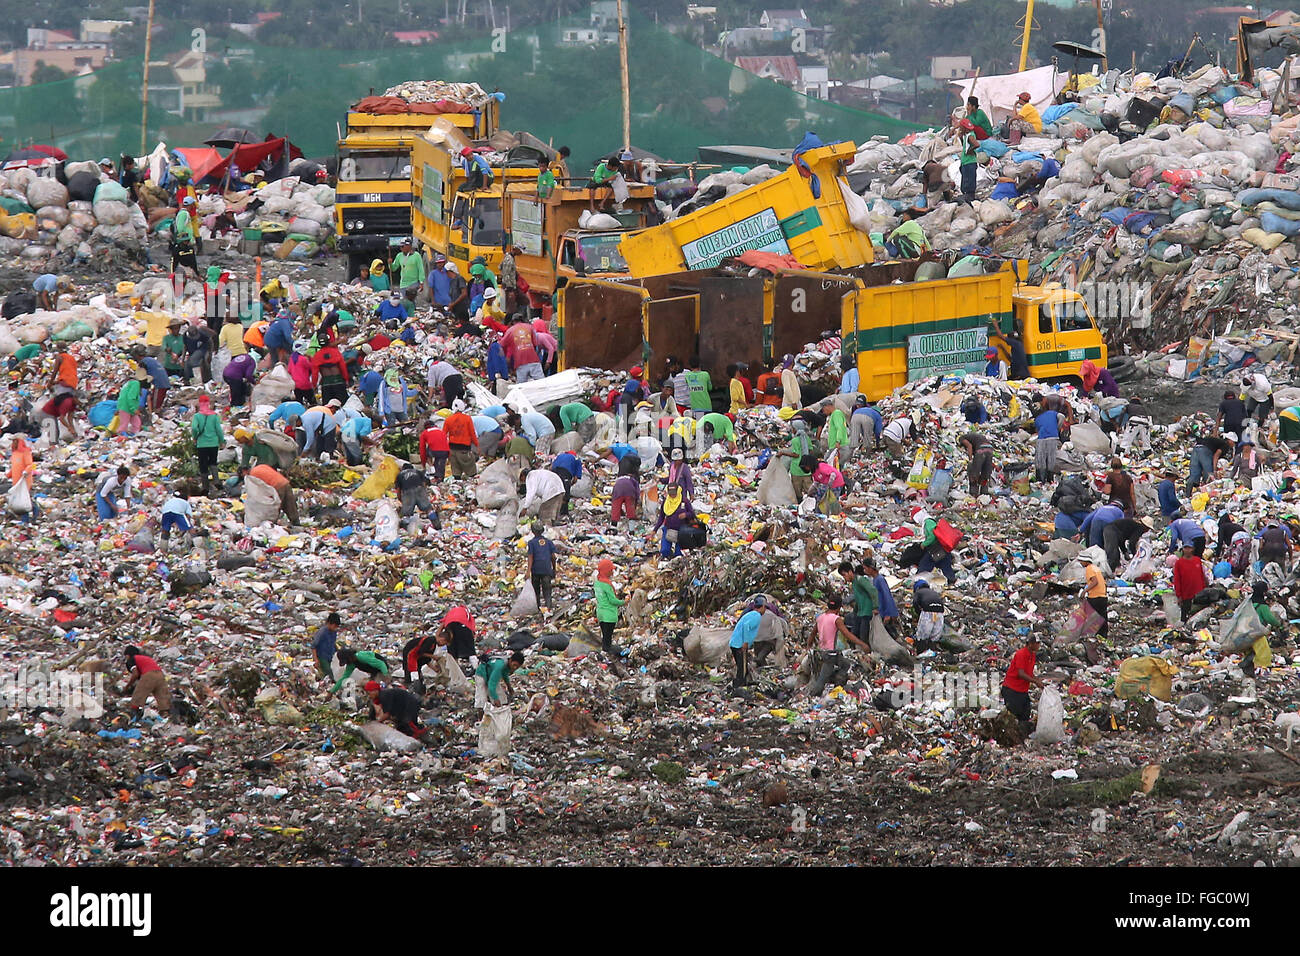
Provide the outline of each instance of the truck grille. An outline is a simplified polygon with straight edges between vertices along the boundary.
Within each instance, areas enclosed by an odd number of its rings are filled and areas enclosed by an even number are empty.
[[[411,233],[411,212],[409,206],[394,207],[386,206],[345,205],[340,207],[344,226],[343,233],[359,235],[404,235]],[[355,220],[361,220],[365,225],[355,229],[349,228],[347,224]]]

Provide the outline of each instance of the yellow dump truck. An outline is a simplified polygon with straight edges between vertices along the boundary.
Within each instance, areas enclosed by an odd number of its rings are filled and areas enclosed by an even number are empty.
[[[625,275],[628,270],[619,252],[619,240],[631,231],[645,226],[654,201],[654,186],[629,183],[629,197],[621,209],[609,210],[619,227],[600,230],[580,227],[581,215],[602,198],[584,186],[560,185],[545,199],[537,194],[539,163],[551,159],[550,149],[525,141],[507,151],[503,163],[493,167],[493,184],[485,189],[466,191],[466,176],[458,153],[467,141],[436,126],[415,140],[412,152],[413,236],[424,249],[443,254],[466,275],[470,263],[479,258],[495,271],[499,266],[506,245],[515,243],[522,251],[516,258],[517,272],[528,283],[533,306],[546,310],[557,286],[573,276],[612,277]]]
[[[1030,375],[1038,379],[1077,378],[1084,359],[1104,368],[1108,356],[1099,328],[1079,295],[1061,288],[1020,285],[1026,264],[1009,262],[991,273],[958,278],[914,282],[919,260],[868,265],[839,274],[794,270],[758,277],[722,275],[715,270],[681,272],[617,282],[575,278],[558,294],[562,366],[626,367],[644,363],[656,376],[666,355],[698,355],[716,380],[725,380],[725,366],[746,361],[753,371],[833,331],[840,335],[843,359],[856,362],[860,375],[859,389],[871,399],[881,398],[910,381],[958,371],[983,372],[989,344],[1006,354],[1005,333],[1017,334],[1025,346]]]
[[[1041,380],[1079,378],[1081,362],[1088,359],[1101,368],[1107,364],[1107,350],[1095,320],[1078,293],[1055,287],[1021,285],[1017,277],[1024,274],[1024,263],[1006,263],[1004,268],[989,274],[931,281],[880,285],[859,284],[842,298],[841,319],[842,353],[854,357],[859,373],[859,389],[871,399],[881,398],[907,382],[948,373],[983,373],[989,346],[998,350],[1002,359],[1010,361],[1010,348],[1004,333],[1013,334],[1024,343],[1030,376]]]
[[[406,104],[394,97],[366,97],[348,111],[345,134],[338,140],[338,169],[335,211],[338,250],[347,254],[349,279],[374,258],[387,259],[392,241],[412,234],[412,145],[439,118],[473,138],[490,136],[498,127],[500,101],[474,84],[452,84],[458,96],[435,104]]]
[[[638,277],[710,269],[729,257],[756,250],[792,255],[805,268],[815,270],[847,269],[872,262],[872,244],[867,234],[854,227],[841,189],[844,165],[853,159],[857,146],[848,141],[811,150],[803,154],[810,177],[794,166],[771,179],[753,185],[691,213],[624,238],[620,247],[631,276]],[[819,195],[814,195],[813,176],[817,183]]]

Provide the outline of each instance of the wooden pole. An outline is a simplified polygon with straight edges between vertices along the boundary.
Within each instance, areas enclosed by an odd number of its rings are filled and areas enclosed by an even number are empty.
[[[624,150],[630,150],[630,86],[628,60],[627,33],[622,0],[617,0],[618,38],[619,44],[622,96],[623,144]]]
[[[149,65],[151,50],[151,41],[155,7],[155,0],[149,0],[147,17],[144,56],[142,91],[142,123],[140,155],[144,156],[147,151],[147,136]]]
[[[1019,71],[1022,72],[1026,71],[1030,36],[1032,28],[1034,4],[1035,0],[1027,0],[1025,20],[1019,63]]]
[[[1106,55],[1107,40],[1103,23],[1101,4],[1101,0],[1094,0],[1094,4],[1097,18],[1098,36],[1101,42],[1102,62],[1102,73],[1108,72],[1108,59]]]

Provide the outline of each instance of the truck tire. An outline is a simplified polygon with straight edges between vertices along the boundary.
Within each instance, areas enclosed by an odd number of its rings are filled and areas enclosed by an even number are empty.
[[[1130,356],[1119,356],[1109,363],[1108,368],[1112,376],[1117,382],[1130,380],[1136,377],[1137,369],[1135,360]]]

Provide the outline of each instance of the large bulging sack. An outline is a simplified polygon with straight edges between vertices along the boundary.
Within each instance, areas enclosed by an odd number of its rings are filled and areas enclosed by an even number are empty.
[[[490,463],[477,478],[475,493],[479,507],[491,509],[501,508],[511,501],[517,501],[518,472],[515,466],[507,459],[502,458]]]
[[[68,176],[67,191],[70,201],[76,201],[93,202],[95,192],[100,182],[98,174],[82,171]]]
[[[1108,437],[1099,426],[1089,423],[1080,423],[1072,426],[1070,430],[1070,440],[1074,449],[1083,454],[1109,454],[1112,450],[1110,441]]]
[[[289,399],[294,394],[294,384],[292,378],[286,368],[282,365],[277,365],[274,369],[262,377],[254,387],[251,396],[251,404],[254,409],[263,406],[274,407]]]
[[[683,649],[686,659],[692,663],[713,666],[721,664],[728,654],[728,648],[732,633],[731,628],[710,628],[697,625],[691,629],[683,643]]]
[[[61,183],[54,179],[38,178],[27,187],[26,193],[27,201],[32,208],[39,211],[42,207],[51,206],[61,206],[66,207],[69,197],[68,189]]]
[[[95,202],[93,209],[94,215],[100,226],[116,226],[129,224],[131,219],[129,208],[125,202],[109,201]]]
[[[245,513],[245,523],[247,527],[254,528],[266,523],[274,523],[279,516],[281,505],[279,494],[274,488],[254,475],[245,475],[243,501]]]
[[[794,507],[798,504],[789,470],[785,466],[785,459],[773,457],[768,463],[758,487],[757,496],[759,503],[773,508]]]
[[[1172,691],[1172,678],[1179,671],[1176,666],[1163,658],[1152,656],[1126,659],[1120,666],[1118,678],[1115,685],[1115,694],[1120,699],[1129,699],[1147,694],[1165,702],[1171,701]]]
[[[496,521],[492,533],[492,539],[497,540],[509,540],[518,534],[519,503],[517,497],[508,502],[497,511]]]
[[[128,203],[130,197],[128,191],[117,182],[106,181],[100,183],[95,190],[92,201],[96,205],[102,202]]]
[[[1037,743],[1046,744],[1057,743],[1065,739],[1064,718],[1064,709],[1059,688],[1049,684],[1042,692],[1039,703],[1037,726],[1031,738]]]
[[[374,500],[379,498],[390,490],[393,486],[400,468],[392,456],[385,456],[379,465],[353,493],[353,497],[360,500]]]
[[[372,721],[360,726],[359,733],[378,751],[394,751],[404,753],[410,753],[422,749],[422,745],[419,741],[404,734],[393,727],[376,721]]]
[[[512,712],[509,704],[499,705],[485,703],[483,710],[483,716],[479,726],[478,745],[477,750],[480,757],[505,757],[509,754],[512,725]]]
[[[910,667],[915,663],[910,653],[893,639],[886,628],[881,617],[877,614],[872,620],[869,643],[873,652],[889,663],[897,666]]]

